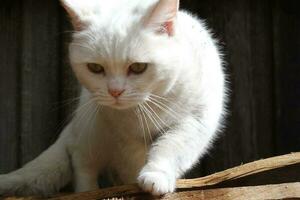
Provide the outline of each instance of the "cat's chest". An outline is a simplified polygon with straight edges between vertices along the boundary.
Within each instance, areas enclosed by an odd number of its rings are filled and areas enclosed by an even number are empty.
[[[142,112],[138,110],[135,110],[127,113],[119,112],[111,113],[107,114],[103,113],[102,117],[100,117],[100,122],[101,126],[100,126],[98,131],[108,135],[111,137],[117,137],[121,140],[139,139],[144,141],[145,140],[150,143],[159,135],[165,133],[169,128],[169,122],[165,117],[165,116],[160,113],[152,114]]]

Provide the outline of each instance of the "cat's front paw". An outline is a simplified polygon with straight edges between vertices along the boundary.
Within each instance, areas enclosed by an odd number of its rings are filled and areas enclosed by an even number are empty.
[[[142,170],[138,178],[138,181],[139,185],[144,191],[149,192],[153,195],[157,196],[164,195],[164,194],[174,192],[175,188],[176,181],[175,177],[168,174],[162,171],[154,170],[155,171],[146,170]]]

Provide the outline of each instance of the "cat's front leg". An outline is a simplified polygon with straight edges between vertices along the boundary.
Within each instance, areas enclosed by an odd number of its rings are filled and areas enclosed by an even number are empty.
[[[75,152],[72,156],[73,165],[74,171],[74,186],[75,192],[83,192],[95,190],[99,188],[98,183],[99,166],[98,163],[94,162],[90,157],[81,152]]]
[[[20,169],[5,175],[0,175],[0,195],[16,195],[27,196],[32,195],[45,196],[49,196],[57,192],[71,180],[72,171],[71,170],[71,164],[64,140],[64,137],[60,137],[56,143],[51,146],[38,157],[24,166]],[[64,130],[67,132],[67,129]]]
[[[98,176],[99,175],[95,173],[97,172],[95,171],[84,169],[78,169],[78,167],[75,171],[75,192],[82,192],[95,190],[99,188],[97,180]]]
[[[154,195],[162,195],[166,193],[173,192],[175,189],[176,183],[176,179],[180,177],[184,173],[193,166],[198,159],[205,151],[209,144],[215,129],[205,125],[204,122],[199,119],[190,116],[183,120],[181,122],[175,129],[170,130],[159,138],[152,146],[150,150],[147,162],[141,171],[138,178],[138,183],[144,190],[153,194]]]
[[[107,161],[107,156],[105,155],[106,151],[105,152],[106,147],[104,142],[102,142],[101,137],[103,135],[92,133],[84,132],[69,143],[74,144],[70,146],[74,175],[73,180],[74,188],[75,192],[83,192],[95,190],[99,188],[98,181],[98,175],[102,172],[106,165]]]

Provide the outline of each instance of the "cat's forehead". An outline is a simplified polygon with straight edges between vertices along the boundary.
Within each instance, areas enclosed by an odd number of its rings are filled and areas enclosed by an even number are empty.
[[[147,48],[142,48],[146,45],[143,33],[144,27],[143,28],[144,20],[147,15],[151,6],[155,0],[147,0],[143,1],[137,0],[123,0],[124,4],[119,3],[115,5],[111,4],[107,6],[108,10],[104,11],[100,10],[98,15],[93,17],[88,28],[88,29],[82,31],[78,34],[74,34],[74,43],[78,43],[82,46],[88,46],[88,48],[83,47],[82,52],[84,52],[85,56],[93,59],[96,58],[123,62],[145,60],[145,52]],[[105,8],[104,4],[102,8]]]
[[[115,38],[121,41],[126,38],[139,31],[142,25],[146,19],[153,6],[157,0],[111,0],[107,1],[101,0],[92,0],[98,3],[93,13],[95,13],[90,16],[88,29],[84,31],[89,33],[89,35],[94,35],[89,39],[95,39],[95,38],[99,40],[104,39],[111,39]]]
[[[103,23],[107,22],[108,23],[121,21],[126,22],[127,22],[129,25],[131,21],[146,15],[147,14],[149,10],[157,0],[142,0],[144,1],[138,0],[112,0],[108,1],[102,1],[102,2],[99,8],[98,14],[101,21]]]
[[[148,6],[146,6],[140,3],[135,3],[137,4],[132,3],[132,4],[124,6],[119,5],[111,9],[102,15],[99,16],[98,20],[94,22],[95,27],[96,27],[102,31],[107,32],[111,34],[118,34],[121,36],[128,32],[129,32],[133,29],[138,28],[138,26],[142,24],[145,19],[146,16],[149,9]]]
[[[138,4],[130,7],[124,8],[118,12],[114,12],[104,15],[92,23],[89,29],[85,31],[88,34],[83,34],[84,39],[91,44],[95,46],[99,49],[106,50],[106,56],[114,54],[118,54],[119,57],[121,52],[126,53],[126,49],[133,48],[137,44],[140,38],[139,36],[143,29],[143,21],[145,17],[145,12],[148,10]]]

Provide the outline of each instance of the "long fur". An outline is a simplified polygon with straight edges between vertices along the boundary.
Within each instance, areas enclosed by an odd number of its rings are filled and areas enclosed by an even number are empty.
[[[73,40],[70,45],[70,60],[75,74],[82,85],[81,99],[74,118],[65,129],[55,144],[37,158],[19,170],[0,177],[0,194],[26,194],[51,195],[72,180],[76,192],[98,189],[97,178],[107,168],[118,176],[119,183],[127,183],[138,182],[143,189],[155,195],[159,195],[174,191],[176,180],[192,167],[207,150],[216,134],[224,114],[225,84],[222,62],[217,46],[206,27],[199,19],[184,11],[178,11],[174,15],[174,5],[165,6],[176,2],[168,0],[109,0],[89,0],[84,3],[80,0],[63,0],[63,4],[76,24]],[[148,68],[142,75],[127,75],[128,66],[134,62],[148,63]],[[87,67],[87,63],[99,63],[105,68],[105,74],[92,74]],[[119,99],[119,104],[115,104],[116,99],[107,92],[109,86],[125,89]],[[151,21],[151,27],[146,24],[149,19],[160,19],[156,22]],[[162,16],[150,16],[154,13]],[[155,7],[158,11],[152,12]],[[164,25],[164,16],[167,21]],[[167,33],[172,29],[172,34]]]

